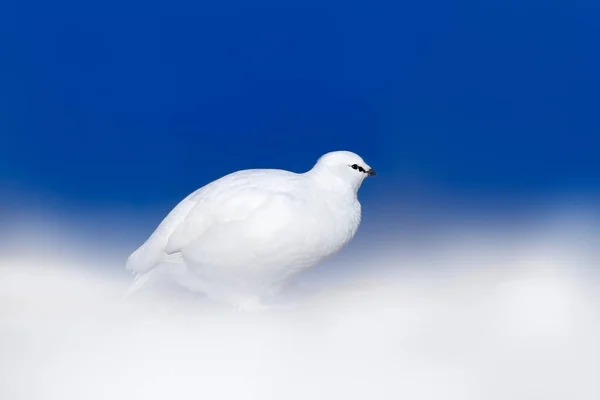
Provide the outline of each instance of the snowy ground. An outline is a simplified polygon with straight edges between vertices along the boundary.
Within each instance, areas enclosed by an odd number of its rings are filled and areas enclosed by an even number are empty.
[[[600,317],[599,238],[594,222],[584,219],[574,224],[572,219],[515,231],[475,227],[444,231],[434,239],[412,242],[393,238],[352,259],[342,257],[331,265],[353,271],[347,279],[314,286],[315,293],[302,297],[292,306],[258,314],[239,313],[188,298],[162,299],[163,294],[128,303],[120,299],[129,278],[114,268],[98,269],[99,259],[92,268],[67,256],[36,259],[23,254],[0,260],[0,400],[230,399],[355,399],[600,400]]]

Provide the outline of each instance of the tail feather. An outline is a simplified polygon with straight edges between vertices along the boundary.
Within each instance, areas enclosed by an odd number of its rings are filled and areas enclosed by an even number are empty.
[[[169,273],[176,274],[181,272],[181,267],[185,266],[185,261],[181,253],[175,253],[167,255],[163,254],[162,260],[157,264],[143,270],[134,270],[134,279],[124,296],[124,298],[128,298],[135,293],[139,291],[150,283],[160,272],[167,273],[165,276],[169,276]],[[127,269],[133,269],[132,267]]]
[[[160,237],[152,237],[130,255],[126,263],[126,269],[131,271],[140,272],[146,272],[150,270],[154,267],[164,254],[164,247]]]
[[[129,298],[129,297],[143,288],[150,280],[153,271],[143,273],[138,273],[136,274],[132,283],[129,287],[124,296],[125,299]]]

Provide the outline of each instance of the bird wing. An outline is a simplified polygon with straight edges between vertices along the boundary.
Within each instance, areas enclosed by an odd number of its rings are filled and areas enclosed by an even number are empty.
[[[306,223],[311,224],[311,217],[302,211],[298,217],[298,209],[303,207],[291,193],[257,187],[227,191],[227,196],[219,197],[219,201],[210,206],[198,204],[171,237],[167,246],[167,252],[177,252],[185,262],[188,269],[192,270],[199,276],[210,279],[220,275],[248,284],[247,277],[254,279],[256,267],[267,273],[273,269],[281,268],[292,259],[297,258],[299,249],[307,247],[302,242],[310,242],[316,239],[301,226]]]
[[[248,229],[244,234],[255,236],[263,234],[267,231],[271,231],[289,220],[288,215],[290,196],[277,190],[270,190],[263,187],[245,187],[231,187],[209,196],[203,196],[186,216],[170,236],[164,252],[170,254],[180,252],[188,245],[210,232],[214,240],[218,237],[217,232],[222,231],[226,227],[237,225],[239,229]],[[261,227],[251,225],[259,220]],[[235,238],[231,237],[225,241],[234,242]],[[265,216],[265,212],[269,213],[269,217]]]
[[[291,198],[278,182],[272,175],[265,181],[266,176],[260,172],[241,171],[215,181],[191,194],[177,205],[166,217],[147,241],[129,257],[126,268],[138,272],[145,272],[170,259],[181,259],[181,251],[187,246],[209,232],[212,234],[212,240],[216,240],[218,232],[224,232],[235,224],[237,229],[231,233],[238,232],[247,236],[259,237],[261,233],[265,235],[278,229],[284,224],[288,223],[291,217],[290,208]],[[229,242],[236,239],[230,238]]]

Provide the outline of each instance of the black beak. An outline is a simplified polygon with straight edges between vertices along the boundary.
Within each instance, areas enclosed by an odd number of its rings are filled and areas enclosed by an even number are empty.
[[[371,169],[370,168],[367,172],[368,175],[371,176],[375,176],[376,174],[375,170]]]

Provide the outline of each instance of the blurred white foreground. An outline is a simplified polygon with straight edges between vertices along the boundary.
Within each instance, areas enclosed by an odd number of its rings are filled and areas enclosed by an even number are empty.
[[[474,228],[447,232],[434,239],[410,243],[394,238],[351,262],[342,257],[331,265],[359,272],[334,288],[323,284],[316,295],[302,297],[295,306],[257,314],[239,313],[194,301],[161,301],[155,298],[126,304],[121,298],[130,277],[64,260],[28,261],[24,256],[0,261],[0,400],[237,399],[355,399],[600,400],[600,296],[598,274],[598,237],[595,232],[570,226],[541,226],[518,237],[512,232]]]

